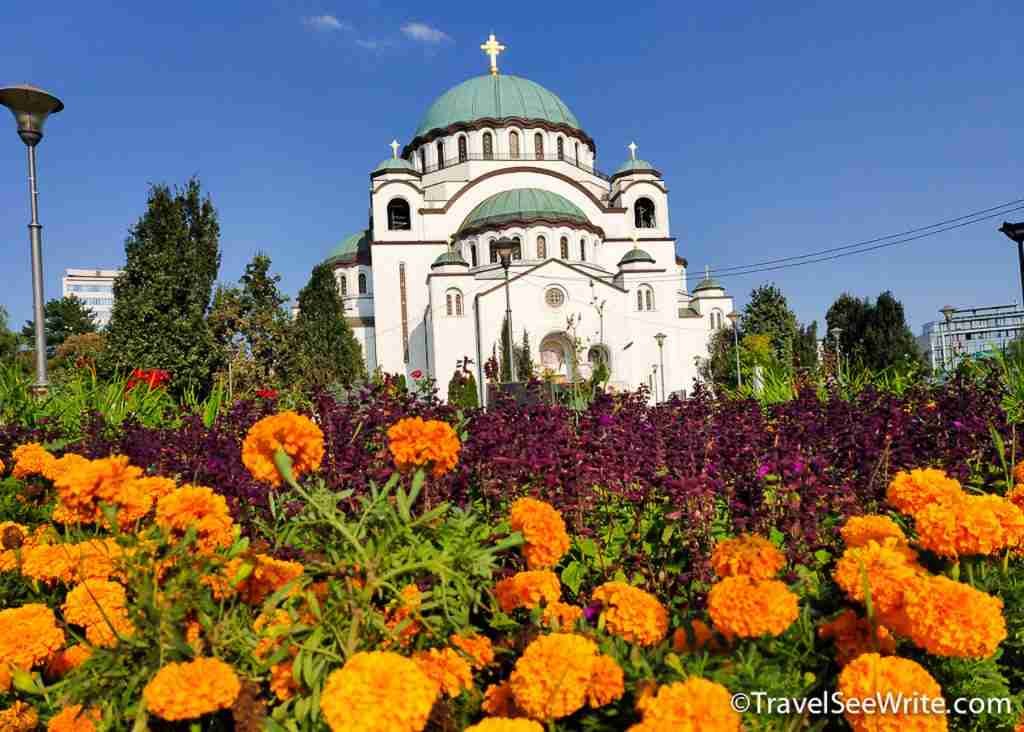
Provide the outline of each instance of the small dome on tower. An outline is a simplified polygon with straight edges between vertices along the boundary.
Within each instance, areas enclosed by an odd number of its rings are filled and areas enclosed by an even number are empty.
[[[446,266],[458,266],[469,267],[469,265],[458,251],[454,250],[450,250],[439,255],[431,265],[431,269]]]
[[[388,173],[404,173],[419,176],[421,175],[412,163],[403,158],[387,158],[379,163],[370,175]]]
[[[694,288],[694,292],[697,292],[709,290],[724,290],[724,287],[716,280],[706,275],[705,278]]]
[[[655,259],[647,252],[635,246],[625,254],[617,265],[621,268],[624,265],[642,263],[646,263],[655,264]]]
[[[635,155],[638,148],[635,142],[627,146],[630,151],[630,158],[626,161],[611,175],[611,180],[623,176],[642,173],[652,174],[659,178],[661,177],[661,173],[648,161],[639,158]]]

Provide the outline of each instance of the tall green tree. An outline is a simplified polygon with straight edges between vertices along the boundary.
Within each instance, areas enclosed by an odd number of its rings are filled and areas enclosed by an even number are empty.
[[[805,373],[812,373],[816,371],[818,364],[818,346],[817,321],[812,321],[811,325],[801,325],[798,330],[794,346],[794,365],[796,369]]]
[[[773,284],[759,286],[753,290],[749,301],[744,309],[742,321],[742,335],[760,334],[768,336],[776,358],[785,368],[790,368],[793,362],[794,344],[798,333],[797,319],[780,289]]]
[[[837,332],[840,352],[845,363],[850,363],[873,370],[880,370],[910,361],[920,360],[921,356],[915,340],[906,322],[903,305],[888,291],[881,293],[874,303],[869,298],[859,299],[845,292],[834,302],[825,316],[830,336],[826,341],[827,348],[834,351]]]
[[[516,371],[517,379],[522,382],[527,382],[534,378],[535,374],[535,365],[532,358],[529,335],[528,331],[524,328],[521,344],[515,349]]]
[[[0,362],[13,361],[18,350],[18,338],[16,334],[8,329],[8,314],[4,306],[0,305]]]
[[[64,297],[49,300],[44,306],[44,327],[48,354],[52,355],[59,346],[63,344],[68,337],[96,332],[97,328],[95,317],[82,300],[72,294]],[[34,346],[34,320],[28,320],[20,333],[27,343]]]
[[[126,266],[114,285],[114,304],[108,332],[108,365],[123,372],[136,368],[161,368],[172,372],[172,389],[179,392],[191,386],[202,392],[209,388],[217,355],[212,332],[206,319],[220,262],[218,217],[210,198],[203,195],[199,181],[193,178],[183,187],[172,190],[164,185],[154,185],[150,190],[146,211],[130,232],[125,244]]]
[[[299,314],[295,324],[299,361],[303,379],[312,384],[322,386],[337,383],[348,386],[365,375],[365,367],[359,345],[344,315],[344,307],[332,269],[329,265],[321,264],[313,269],[310,280],[300,292],[298,298]]]

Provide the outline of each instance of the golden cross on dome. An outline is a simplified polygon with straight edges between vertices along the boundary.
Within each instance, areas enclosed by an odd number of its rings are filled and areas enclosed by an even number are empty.
[[[397,140],[393,140],[389,146],[391,147],[394,159],[397,159],[398,155],[398,150],[400,145]]]
[[[507,48],[498,41],[493,33],[491,33],[488,40],[480,46],[481,50],[490,58],[490,73],[495,76],[498,74],[497,59],[498,55]]]

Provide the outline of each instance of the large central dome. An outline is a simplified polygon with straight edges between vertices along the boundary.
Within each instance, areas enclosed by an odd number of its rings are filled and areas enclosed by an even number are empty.
[[[417,138],[433,130],[446,128],[454,124],[471,122],[482,119],[521,118],[527,120],[541,120],[581,130],[580,124],[575,116],[558,96],[535,82],[514,75],[498,74],[474,77],[447,91],[431,105],[415,133]]]

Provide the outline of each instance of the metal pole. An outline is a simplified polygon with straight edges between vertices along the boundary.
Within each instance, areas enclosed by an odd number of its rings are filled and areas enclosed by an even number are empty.
[[[511,381],[515,381],[513,351],[514,351],[513,332],[511,316],[509,280],[509,268],[506,264],[504,267],[505,279],[506,309],[506,318],[508,337],[508,346],[506,355],[507,361],[507,371]]]
[[[659,357],[661,377],[661,382],[662,402],[666,401],[665,380],[665,375],[663,355],[663,346],[662,342],[659,342]]]
[[[1021,283],[1022,293],[1022,304],[1024,304],[1024,238],[1017,239]]]
[[[31,208],[31,221],[29,225],[31,252],[35,346],[36,354],[36,381],[35,388],[39,391],[45,391],[48,387],[44,305],[41,242],[41,225],[38,219],[38,193],[36,183],[36,164],[35,145],[27,145],[28,153],[30,202]]]
[[[735,349],[736,363],[737,384],[738,388],[742,387],[742,381],[740,363],[740,356],[738,340],[738,329],[735,323],[733,325]]]

